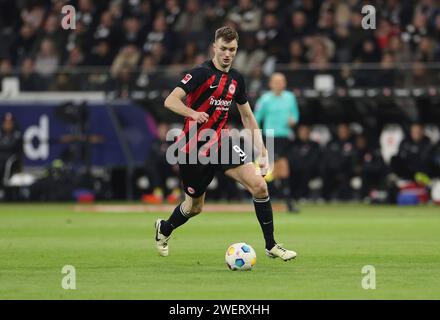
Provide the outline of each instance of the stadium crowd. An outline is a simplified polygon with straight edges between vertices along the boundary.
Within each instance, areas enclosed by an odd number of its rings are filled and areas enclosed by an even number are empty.
[[[245,75],[247,89],[251,100],[255,100],[267,87],[267,78],[280,67],[284,71],[290,89],[313,86],[314,71],[332,74],[338,85],[349,87],[384,87],[389,86],[424,87],[439,83],[440,72],[430,72],[425,64],[440,62],[440,6],[436,0],[387,1],[335,0],[217,0],[114,0],[110,1],[88,0],[0,0],[0,79],[13,74],[18,77],[21,91],[43,91],[102,90],[115,91],[121,97],[128,97],[131,90],[141,90],[147,92],[153,88],[169,89],[178,81],[175,73],[167,74],[172,70],[195,65],[209,58],[212,37],[218,26],[231,25],[240,35],[239,49],[233,66]],[[322,180],[319,196],[328,200],[335,198],[343,199],[364,198],[376,189],[387,189],[391,195],[395,184],[388,178],[394,175],[404,179],[414,179],[415,174],[420,173],[433,177],[440,177],[440,143],[424,137],[419,125],[405,128],[407,138],[401,143],[398,153],[389,163],[383,159],[378,141],[378,134],[353,133],[347,124],[340,124],[332,130],[332,140],[320,145],[310,137],[312,123],[305,121],[295,128],[295,138],[289,153],[292,189],[295,199],[313,196],[310,187],[317,176]],[[362,7],[367,4],[376,7],[376,29],[366,31],[362,26]],[[63,29],[61,9],[65,5],[72,5],[76,10],[74,29]],[[154,168],[166,166],[162,161],[160,138],[155,145],[152,158],[147,159]],[[151,179],[156,187],[166,189],[165,177],[156,175]],[[0,143],[6,145],[10,136],[3,128]],[[6,147],[2,148],[2,167],[10,154]],[[353,188],[353,177],[361,177],[361,188]],[[175,167],[159,170],[172,176],[176,174]],[[368,70],[348,66],[366,66],[373,63],[378,67]],[[237,195],[235,185],[223,189],[231,191],[231,196]],[[409,66],[409,72],[403,73],[396,67]],[[408,104],[402,102],[404,108],[409,109]]]
[[[19,73],[21,90],[61,90],[84,89],[73,75],[80,73],[79,67],[110,67],[109,80],[103,83],[98,74],[87,86],[87,90],[119,87],[120,92],[128,88],[146,88],[154,79],[149,79],[149,74],[158,67],[177,65],[194,65],[205,60],[209,54],[210,40],[216,28],[223,25],[231,25],[240,32],[240,48],[234,66],[248,77],[250,89],[255,91],[264,87],[264,81],[258,81],[262,76],[271,74],[278,65],[282,64],[293,70],[307,65],[319,70],[327,70],[332,63],[379,63],[381,72],[363,72],[358,74],[351,69],[344,69],[336,75],[336,80],[348,85],[365,86],[372,83],[378,86],[392,85],[403,77],[396,76],[393,66],[414,61],[412,83],[404,83],[415,86],[429,84],[434,80],[422,63],[440,62],[440,8],[435,0],[399,1],[395,0],[381,1],[293,0],[289,1],[277,0],[202,1],[198,0],[117,0],[107,1],[85,0],[0,0],[0,78],[15,72]],[[363,17],[361,10],[364,4],[374,5],[377,11],[376,30],[364,30],[361,24]],[[76,8],[75,30],[64,30],[61,25],[61,8],[68,3]],[[291,86],[303,86],[307,79],[298,70],[288,80]]]

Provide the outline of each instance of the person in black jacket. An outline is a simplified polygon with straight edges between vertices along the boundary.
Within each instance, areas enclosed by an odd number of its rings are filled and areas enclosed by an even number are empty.
[[[299,124],[297,131],[297,138],[293,143],[292,148],[289,154],[289,160],[291,176],[292,195],[295,199],[304,198],[309,198],[310,194],[309,184],[310,180],[316,177],[319,173],[319,163],[321,155],[321,150],[319,144],[311,140],[310,139],[310,127],[305,124]]]
[[[353,178],[356,161],[356,157],[355,142],[349,127],[345,122],[338,125],[337,132],[337,137],[329,142],[325,148],[323,158],[321,163],[322,167],[323,183],[323,196],[326,201],[331,200],[334,198],[341,200],[349,200],[353,196],[350,184],[352,176]]]
[[[424,136],[423,127],[420,123],[413,123],[410,128],[410,135],[400,143],[398,154],[392,158],[391,165],[392,171],[402,179],[413,180],[415,179],[415,174],[419,172],[421,173],[428,174],[430,169],[430,157],[432,145],[428,137]]]
[[[355,172],[362,180],[362,186],[360,192],[361,199],[363,199],[369,196],[371,191],[375,188],[379,188],[384,186],[387,169],[379,148],[372,146],[365,135],[362,134],[356,137],[356,163]]]
[[[432,177],[435,178],[440,178],[440,141],[439,141],[433,146],[430,158],[430,162],[431,168],[430,172]]]
[[[11,157],[15,155],[17,160],[14,162],[14,166],[11,169],[16,172],[19,169],[21,160],[22,148],[21,131],[19,130],[14,117],[12,113],[8,112],[3,115],[1,122],[0,135],[0,186],[2,188],[4,179],[5,171],[8,161]]]
[[[144,196],[144,202],[156,204],[163,202],[164,195],[166,199],[169,203],[174,203],[180,200],[180,189],[178,185],[170,190],[167,186],[166,181],[169,177],[178,177],[179,170],[177,165],[170,165],[167,161],[166,156],[167,150],[172,143],[172,142],[166,140],[166,136],[170,126],[164,122],[158,123],[157,136],[156,138],[152,143],[149,155],[146,161],[146,170],[150,178],[153,192]]]

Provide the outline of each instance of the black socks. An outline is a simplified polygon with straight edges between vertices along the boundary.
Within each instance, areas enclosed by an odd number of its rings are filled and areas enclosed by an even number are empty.
[[[168,220],[164,221],[162,221],[160,228],[160,232],[165,236],[169,236],[175,228],[176,228],[182,225],[188,221],[189,219],[183,211],[181,207],[182,203],[176,207],[171,215]]]
[[[272,208],[269,196],[265,198],[254,198],[253,200],[257,218],[259,222],[263,232],[266,244],[266,249],[270,250],[274,247],[276,243],[274,239],[274,232],[273,215]]]

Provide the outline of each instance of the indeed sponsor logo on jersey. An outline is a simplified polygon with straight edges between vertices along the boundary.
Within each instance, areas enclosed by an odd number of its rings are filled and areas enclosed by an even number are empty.
[[[232,103],[232,100],[215,99],[214,95],[213,97],[212,95],[210,98],[210,105],[222,107],[230,107]]]

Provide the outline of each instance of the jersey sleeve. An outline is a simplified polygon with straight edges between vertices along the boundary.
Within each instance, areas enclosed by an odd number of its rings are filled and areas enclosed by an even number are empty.
[[[299,122],[299,109],[298,105],[297,100],[294,94],[290,94],[291,105],[290,108],[292,116],[296,124],[297,123]]]
[[[241,75],[240,73],[237,80],[238,83],[237,84],[238,88],[237,93],[235,99],[236,102],[241,105],[242,105],[249,101],[248,100],[246,91],[246,87],[244,79]]]
[[[187,72],[178,83],[177,86],[178,87],[182,88],[187,94],[193,91],[201,85],[206,79],[205,80],[206,74],[203,68],[199,67],[196,67]]]

